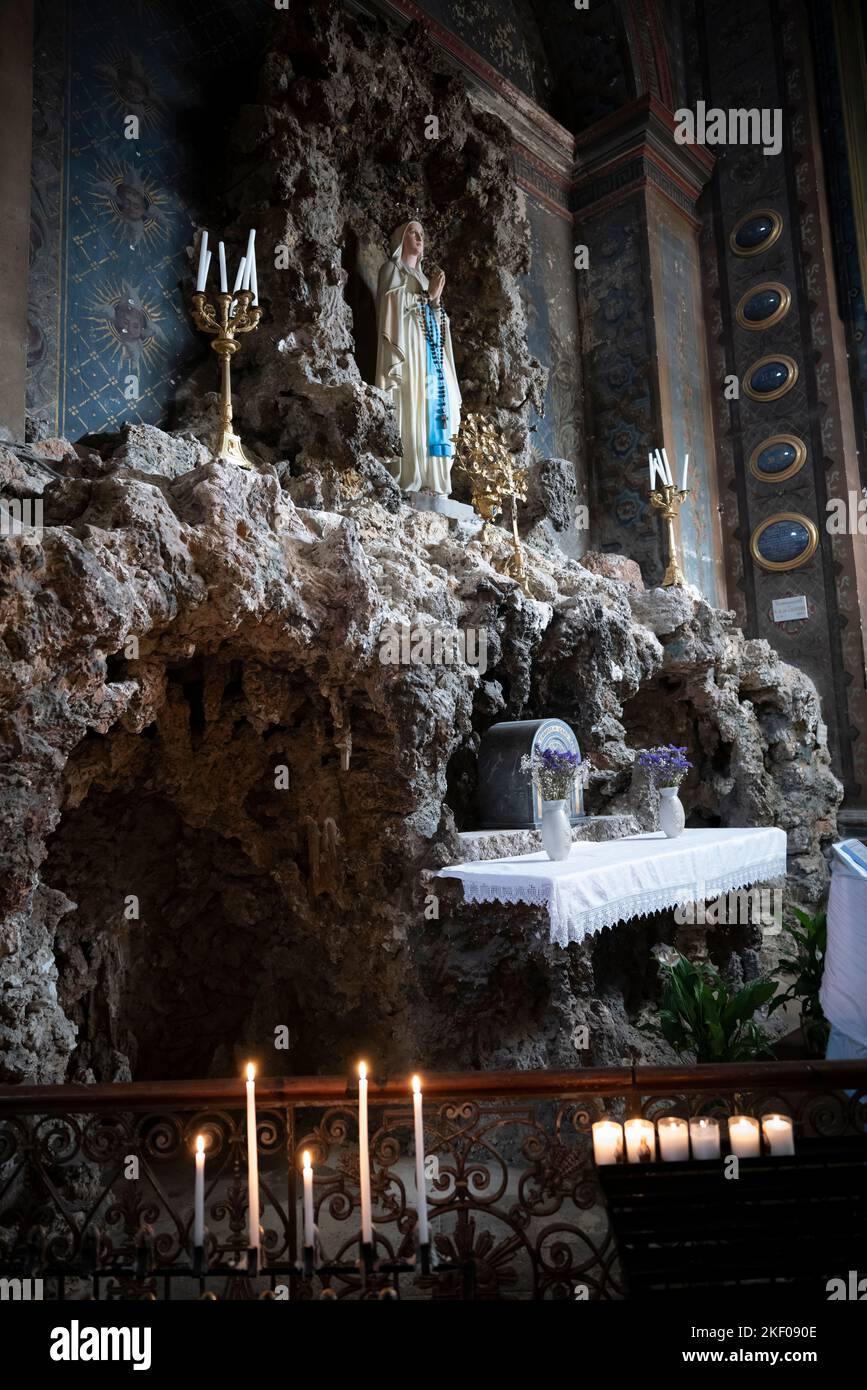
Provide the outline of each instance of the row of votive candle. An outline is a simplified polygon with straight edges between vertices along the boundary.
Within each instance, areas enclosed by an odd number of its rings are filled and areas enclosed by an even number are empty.
[[[660,1118],[656,1125],[644,1118],[629,1119],[624,1124],[608,1119],[598,1121],[592,1126],[594,1155],[597,1166],[622,1162],[624,1154],[629,1163],[652,1162],[658,1157],[663,1161],[707,1160],[721,1158],[721,1134],[719,1122],[714,1117],[700,1116],[685,1120],[674,1116]],[[760,1157],[762,1134],[771,1156],[794,1155],[793,1123],[789,1115],[765,1114],[761,1120],[745,1115],[731,1116],[728,1121],[729,1151],[740,1158]]]
[[[255,1069],[250,1063],[247,1068],[246,1093],[246,1120],[248,1171],[248,1239],[251,1248],[259,1248],[259,1197],[258,1152],[255,1095]],[[368,1121],[368,1086],[366,1065],[362,1062],[358,1066],[359,1086],[359,1176],[361,1207],[361,1239],[366,1245],[373,1242]],[[421,1083],[419,1076],[413,1076],[412,1081],[416,1181],[419,1243],[425,1246],[429,1240],[428,1216],[424,1178],[424,1134]],[[193,1240],[196,1247],[204,1244],[204,1206],[205,1138],[201,1134],[196,1139]],[[309,1152],[304,1151],[302,1161],[304,1245],[311,1248],[315,1245],[312,1162]]]

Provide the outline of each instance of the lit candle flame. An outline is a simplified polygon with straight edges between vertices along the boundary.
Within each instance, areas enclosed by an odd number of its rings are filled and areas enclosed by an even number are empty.
[[[414,1075],[412,1078],[412,1089],[414,1094],[420,1094],[421,1090],[421,1081],[419,1075]]]
[[[358,1074],[360,1079],[366,1079],[367,1074],[367,1070],[366,1063],[362,1061],[358,1066]]]
[[[246,1068],[247,1080],[251,1082],[255,1079],[255,1067],[253,1063],[249,1063]]]
[[[311,1157],[309,1151],[304,1151],[302,1157],[302,1163],[304,1169],[308,1169],[312,1167],[311,1161]]]
[[[204,1153],[205,1145],[205,1140],[203,1135],[199,1135],[196,1140],[196,1149],[197,1153],[202,1154]]]

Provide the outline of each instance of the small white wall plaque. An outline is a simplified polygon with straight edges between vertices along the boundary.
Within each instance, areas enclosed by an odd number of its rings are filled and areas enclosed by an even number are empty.
[[[779,623],[807,618],[808,614],[807,599],[805,595],[777,599],[772,601],[772,610],[774,623]]]

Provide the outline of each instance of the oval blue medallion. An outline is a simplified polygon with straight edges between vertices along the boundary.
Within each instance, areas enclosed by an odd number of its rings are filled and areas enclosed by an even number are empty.
[[[749,379],[749,385],[757,395],[768,395],[781,389],[789,380],[791,374],[788,365],[780,360],[774,359],[765,363],[753,371]]]
[[[743,314],[745,319],[752,323],[761,323],[772,317],[778,310],[782,303],[782,296],[777,289],[764,289],[751,296],[743,305]]]
[[[784,564],[793,562],[807,550],[811,542],[811,536],[806,526],[799,522],[788,520],[780,520],[769,524],[756,540],[756,546],[762,558],[771,564]]]
[[[758,471],[764,474],[773,475],[784,471],[794,463],[798,455],[798,451],[793,444],[780,442],[768,446],[760,450],[756,456],[755,465]]]
[[[754,250],[762,245],[772,234],[775,228],[774,220],[769,215],[761,214],[745,220],[735,233],[734,240],[737,246],[744,250]]]

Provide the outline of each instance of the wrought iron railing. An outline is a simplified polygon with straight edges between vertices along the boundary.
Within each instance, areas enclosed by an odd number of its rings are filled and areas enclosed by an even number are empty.
[[[867,1064],[855,1061],[721,1066],[588,1069],[576,1072],[490,1072],[425,1076],[425,1149],[429,1168],[428,1201],[434,1255],[441,1268],[401,1274],[384,1266],[412,1266],[415,1222],[411,1100],[406,1078],[370,1081],[370,1140],[376,1252],[382,1264],[366,1282],[354,1264],[358,1254],[359,1190],[356,1084],[334,1077],[262,1079],[256,1084],[263,1238],[260,1270],[254,1279],[243,1273],[247,1242],[246,1157],[242,1080],[82,1086],[0,1087],[0,1278],[40,1278],[45,1298],[293,1297],[379,1295],[444,1299],[622,1298],[617,1254],[593,1164],[590,1126],[601,1116],[787,1111],[794,1117],[796,1139],[863,1132],[867,1126]],[[326,1257],[342,1271],[308,1278],[300,1265],[300,1154],[305,1148],[314,1155],[316,1216]],[[194,1139],[207,1135],[206,1246],[209,1273],[190,1270]]]

